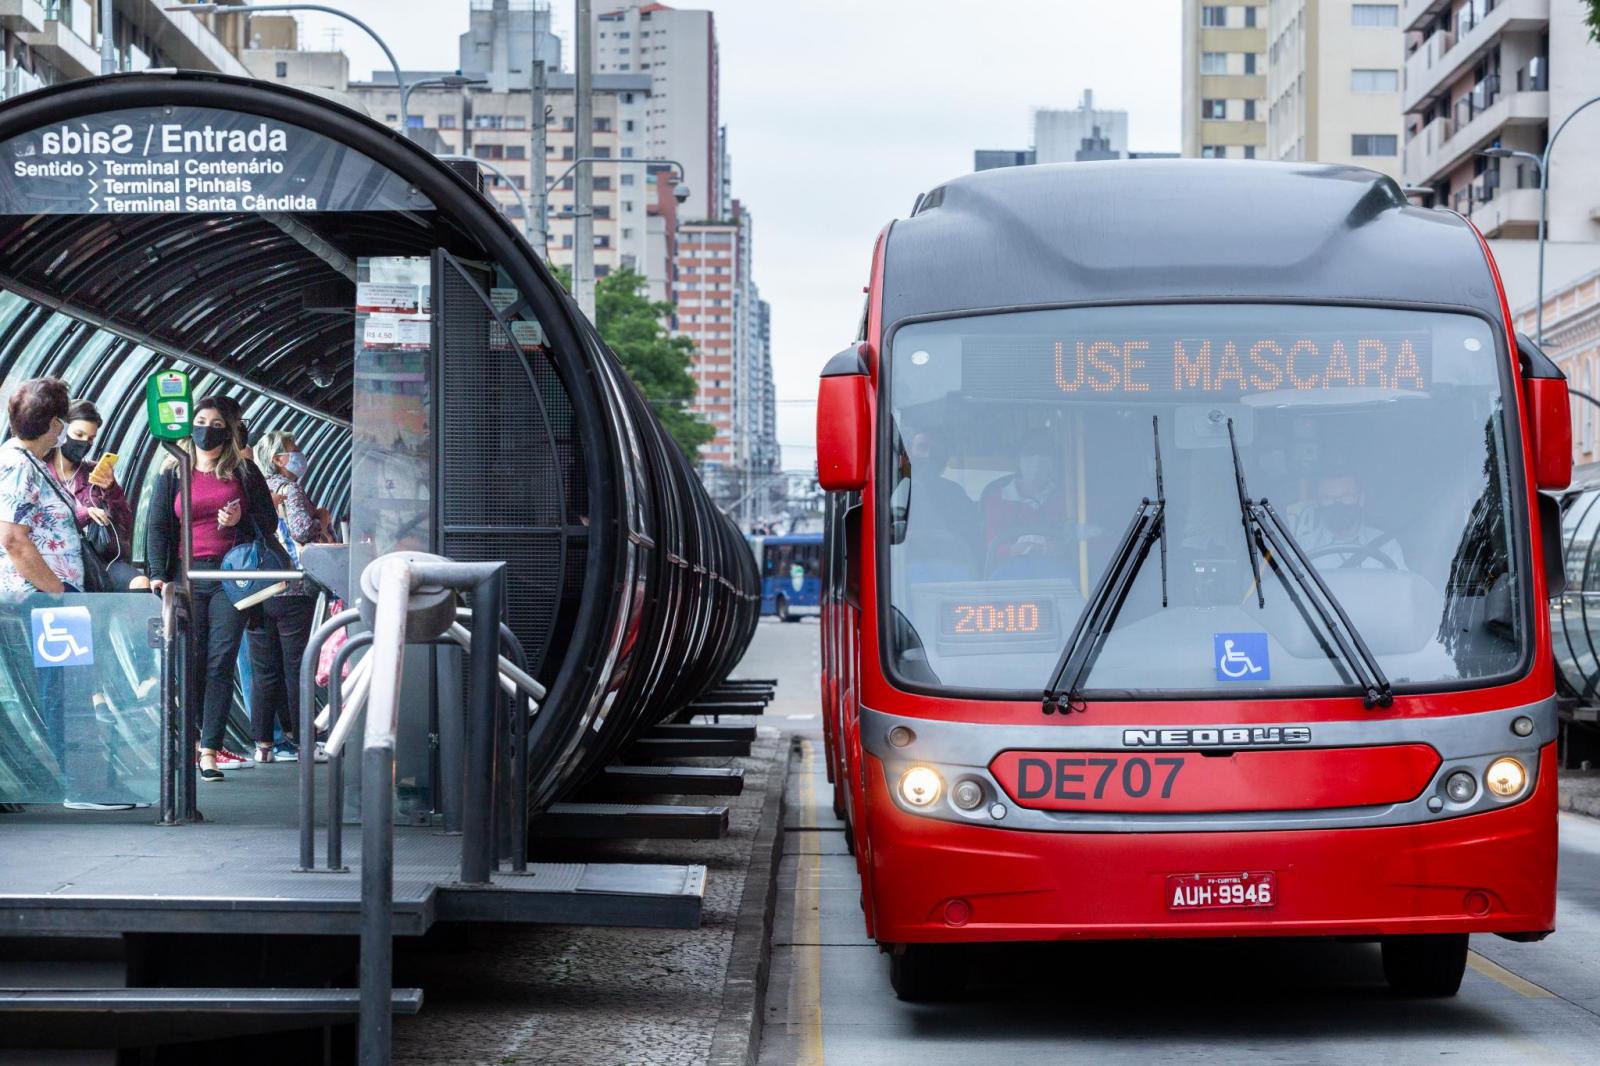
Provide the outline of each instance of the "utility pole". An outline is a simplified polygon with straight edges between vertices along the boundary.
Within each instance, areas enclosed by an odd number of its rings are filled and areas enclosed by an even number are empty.
[[[593,248],[593,165],[579,165],[574,174],[575,184],[573,294],[581,310],[593,322],[595,311]],[[592,88],[594,59],[591,17],[591,0],[575,0],[577,22],[575,36],[575,154],[580,160],[593,155],[593,103]]]
[[[536,246],[543,262],[549,262],[547,222],[547,180],[546,73],[545,66],[540,55],[540,35],[536,18],[533,46],[531,96],[531,123],[532,135],[530,169],[530,181],[534,201],[533,206],[534,218],[527,223],[537,226],[538,242]]]
[[[113,0],[101,0],[99,4],[101,70],[102,75],[116,73],[118,67],[114,36],[114,11]]]

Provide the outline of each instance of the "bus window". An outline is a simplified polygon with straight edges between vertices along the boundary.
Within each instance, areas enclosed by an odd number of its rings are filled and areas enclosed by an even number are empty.
[[[1249,684],[1265,689],[1348,690],[1345,667],[1270,556],[1264,559],[1260,608],[1243,531],[1228,433],[1231,425],[1252,496],[1272,501],[1398,688],[1489,678],[1514,670],[1526,651],[1527,622],[1514,591],[1522,578],[1506,532],[1511,507],[1502,382],[1489,326],[1468,315],[1340,307],[1167,305],[1034,311],[910,324],[895,333],[887,381],[894,429],[901,444],[890,457],[888,597],[904,623],[885,624],[885,637],[900,658],[916,662],[917,684],[944,688],[1035,693],[1048,681],[1069,633],[1142,499],[1155,496],[1153,419],[1164,463],[1168,551],[1165,608],[1160,561],[1147,558],[1087,683],[1090,689],[1195,693],[1232,685],[1215,664],[1221,640],[1259,649]]]

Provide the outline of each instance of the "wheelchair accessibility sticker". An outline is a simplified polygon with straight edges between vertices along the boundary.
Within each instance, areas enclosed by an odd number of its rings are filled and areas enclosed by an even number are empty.
[[[1261,681],[1270,679],[1267,636],[1264,632],[1214,633],[1214,655],[1216,680],[1220,682]]]
[[[88,608],[81,606],[32,609],[31,616],[34,665],[39,668],[93,665],[94,661],[91,618]]]

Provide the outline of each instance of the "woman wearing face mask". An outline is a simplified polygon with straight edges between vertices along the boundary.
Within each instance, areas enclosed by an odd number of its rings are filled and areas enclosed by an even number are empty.
[[[75,501],[76,523],[86,539],[95,540],[93,525],[107,531],[114,550],[102,551],[113,586],[119,589],[145,589],[150,582],[131,564],[133,513],[122,488],[108,470],[100,480],[93,477],[93,462],[87,462],[103,422],[102,417],[92,402],[80,399],[72,401],[67,414],[65,436],[47,459],[50,468]]]
[[[0,597],[15,603],[34,593],[58,594],[82,589],[84,580],[80,538],[70,499],[51,475],[44,459],[59,443],[68,419],[69,396],[66,384],[58,379],[42,378],[22,382],[7,402],[11,436],[0,448]]]
[[[193,568],[217,570],[227,552],[239,543],[276,535],[276,515],[265,480],[240,457],[237,418],[224,412],[238,409],[224,398],[206,397],[197,402],[190,441],[184,443],[195,459],[190,483]],[[247,616],[234,608],[217,582],[194,582],[191,624],[190,691],[202,709],[199,743],[201,780],[223,781],[222,769],[248,767],[248,760],[223,748],[223,736],[232,700],[238,654]],[[147,524],[147,556],[152,588],[158,592],[181,572],[180,469],[176,461],[168,459],[151,490]]]
[[[299,664],[313,624],[314,600],[298,583],[262,604],[261,625],[247,630],[252,678],[250,701],[256,762],[293,761],[300,757],[294,738],[299,722]],[[279,431],[262,434],[253,447],[255,462],[265,476],[273,499],[279,502],[279,538],[297,564],[299,546],[325,540],[323,526],[302,484],[309,463],[291,434]],[[285,738],[274,743],[274,711]]]

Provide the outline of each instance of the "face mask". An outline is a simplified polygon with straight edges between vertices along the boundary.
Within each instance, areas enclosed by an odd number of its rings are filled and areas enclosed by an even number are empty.
[[[1324,524],[1328,529],[1336,531],[1348,530],[1359,525],[1361,518],[1361,505],[1340,502],[1319,504],[1318,511]]]
[[[192,439],[195,445],[200,451],[207,452],[220,448],[229,440],[229,431],[225,426],[195,426],[192,431]]]
[[[1019,471],[1021,479],[1031,484],[1036,485],[1049,480],[1050,476],[1050,461],[1048,457],[1035,455],[1022,455],[1019,462]]]
[[[75,466],[81,464],[92,448],[92,442],[78,439],[66,438],[60,442],[59,446],[61,454],[67,461]]]
[[[297,481],[303,479],[308,468],[308,461],[301,452],[292,452],[287,455],[284,464],[285,470]]]
[[[63,422],[62,427],[57,436],[55,444],[59,449],[69,438],[67,434],[67,426]]]

